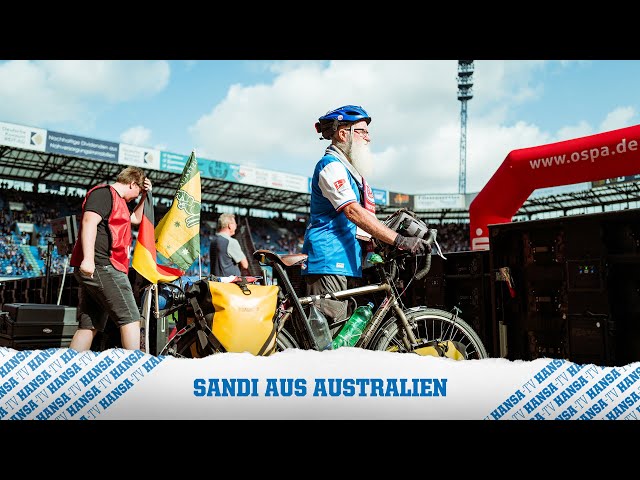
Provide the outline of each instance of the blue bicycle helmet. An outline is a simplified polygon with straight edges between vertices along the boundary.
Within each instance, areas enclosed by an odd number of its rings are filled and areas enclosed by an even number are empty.
[[[371,122],[371,118],[367,112],[360,106],[350,105],[345,105],[329,112],[319,118],[315,125],[317,133],[321,133],[323,138],[330,139],[340,125],[344,125],[354,123],[363,120],[368,124]]]

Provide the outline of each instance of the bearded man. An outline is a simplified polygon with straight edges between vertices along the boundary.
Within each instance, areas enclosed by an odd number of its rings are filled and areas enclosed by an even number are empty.
[[[416,237],[404,237],[380,222],[375,215],[375,205],[373,193],[363,176],[371,174],[373,163],[370,148],[370,133],[368,129],[372,117],[360,106],[347,105],[331,111],[319,118],[315,125],[317,133],[331,142],[320,161],[316,164],[311,185],[310,220],[306,230],[302,252],[308,255],[306,267],[301,273],[305,276],[307,295],[318,295],[347,289],[347,277],[362,277],[363,256],[367,253],[372,237],[403,250],[409,250],[413,254],[423,254],[429,247],[425,241]],[[342,319],[346,313],[346,309],[335,315],[327,314],[337,320]]]

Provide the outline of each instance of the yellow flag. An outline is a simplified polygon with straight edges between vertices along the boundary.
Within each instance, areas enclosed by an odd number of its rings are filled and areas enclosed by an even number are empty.
[[[177,191],[170,209],[160,221],[155,229],[155,238],[158,255],[163,257],[169,262],[184,270],[188,270],[200,254],[200,221],[201,199],[201,178],[196,159],[195,152],[192,152],[184,168]]]

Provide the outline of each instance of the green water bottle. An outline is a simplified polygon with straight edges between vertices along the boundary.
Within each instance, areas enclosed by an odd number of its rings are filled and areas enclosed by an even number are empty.
[[[368,304],[357,308],[332,342],[332,349],[336,349],[342,346],[354,346],[359,339],[367,323],[372,317],[374,304],[370,301]]]

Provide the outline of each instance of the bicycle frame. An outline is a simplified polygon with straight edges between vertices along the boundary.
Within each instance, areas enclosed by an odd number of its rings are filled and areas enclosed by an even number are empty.
[[[339,300],[377,292],[385,292],[385,297],[374,313],[371,320],[367,324],[355,347],[367,348],[371,339],[391,308],[392,308],[400,320],[406,335],[405,340],[409,342],[405,347],[410,348],[417,343],[404,312],[398,303],[396,295],[393,290],[390,283],[386,282],[382,282],[365,286],[334,292],[333,295],[329,294],[303,297],[299,298],[300,304],[303,306],[311,304],[322,298],[335,298]]]
[[[352,288],[328,294],[298,297],[291,284],[286,270],[271,256],[263,255],[261,261],[271,266],[278,275],[298,316],[301,320],[302,326],[297,325],[298,330],[304,331],[303,345],[309,348],[314,348],[313,335],[309,326],[307,316],[303,307],[313,304],[323,298],[339,300],[379,292],[385,292],[385,298],[379,305],[364,330],[355,347],[367,348],[376,331],[391,308],[400,320],[404,334],[403,341],[407,349],[411,349],[417,342],[405,313],[398,303],[398,299],[389,277],[383,269],[382,265],[374,266],[385,281],[359,287]],[[330,327],[337,327],[348,319],[330,325]]]

